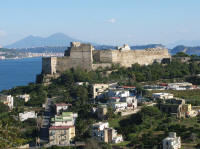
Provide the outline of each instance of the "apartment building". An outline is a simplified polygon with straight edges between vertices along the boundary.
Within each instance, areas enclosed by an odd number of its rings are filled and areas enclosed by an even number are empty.
[[[51,126],[49,129],[49,144],[52,145],[64,145],[62,146],[70,144],[70,142],[72,142],[75,136],[75,126]]]
[[[181,138],[176,136],[176,133],[174,132],[170,132],[168,137],[164,139],[163,140],[163,149],[177,149],[181,148]]]

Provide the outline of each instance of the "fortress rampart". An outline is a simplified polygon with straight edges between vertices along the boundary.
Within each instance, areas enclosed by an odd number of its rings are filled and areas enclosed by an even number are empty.
[[[120,66],[129,67],[133,64],[137,63],[141,65],[147,65],[151,64],[156,61],[159,62],[166,58],[171,58],[171,55],[169,54],[167,49],[159,47],[157,48],[153,48],[141,50],[131,50],[128,45],[124,45],[124,47],[118,47],[117,49],[99,50],[95,50],[93,46],[89,44],[85,44],[78,42],[72,42],[70,47],[65,52],[65,56],[63,57],[53,57],[43,58],[42,61],[42,73],[45,74],[50,74],[61,73],[68,69],[73,68],[80,68],[85,69],[89,71],[97,69],[99,67],[106,68],[104,67],[109,67],[113,64],[120,64]]]

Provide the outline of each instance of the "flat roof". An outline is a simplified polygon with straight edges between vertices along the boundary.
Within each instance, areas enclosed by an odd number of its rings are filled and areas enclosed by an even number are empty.
[[[54,105],[59,106],[68,106],[69,105],[70,107],[71,104],[62,103],[58,103]]]
[[[51,130],[59,130],[68,129],[72,127],[75,127],[73,126],[52,126],[48,129]]]

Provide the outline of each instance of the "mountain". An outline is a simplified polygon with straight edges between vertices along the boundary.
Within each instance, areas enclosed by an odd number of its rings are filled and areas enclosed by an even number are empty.
[[[133,50],[140,50],[141,48],[141,50],[149,48],[151,48],[164,47],[162,48],[166,47],[161,44],[146,44],[148,45],[143,45],[131,46],[129,47]],[[104,49],[116,49],[117,47],[118,46],[104,45],[98,45],[94,47],[96,48],[95,49],[99,50]]]
[[[64,53],[65,49],[66,51],[68,46],[44,46],[46,47],[42,47],[26,48],[21,48],[13,49],[18,52],[23,52],[28,53],[26,52],[37,53],[46,53],[44,52],[51,53]],[[144,49],[149,48],[164,47],[163,45],[159,44],[150,44],[148,45],[132,46],[131,47],[132,50]],[[106,45],[100,45],[93,43],[91,43],[94,47],[96,50],[100,50],[105,49],[103,50],[110,49],[116,49],[117,47],[118,46]],[[86,43],[88,42],[83,42]]]
[[[136,49],[142,49],[155,48],[160,47],[164,48],[165,46],[161,44],[148,44],[146,45],[141,45],[135,46],[131,46],[131,49],[135,50]]]
[[[181,40],[177,41],[171,44],[167,45],[168,49],[169,47],[170,49],[176,47],[174,46],[182,45],[190,47],[195,47],[200,46],[200,40]]]
[[[27,48],[40,47],[44,47],[46,46],[51,47],[55,47],[60,46],[58,47],[65,46],[69,46],[70,42],[76,41],[80,41],[81,40],[74,39],[62,33],[56,33],[48,37],[44,38],[45,37],[32,36],[32,35],[27,37],[12,44],[5,46],[7,48]]]
[[[192,47],[182,45],[178,45],[180,46],[177,46],[170,50],[170,53],[173,55],[177,53],[178,52],[185,52],[186,54],[193,55],[193,54],[200,55],[200,46]]]

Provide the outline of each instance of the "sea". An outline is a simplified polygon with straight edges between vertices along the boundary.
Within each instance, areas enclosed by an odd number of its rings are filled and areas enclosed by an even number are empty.
[[[12,59],[0,60],[0,91],[10,89],[17,86],[24,86],[29,84],[27,83],[35,82],[36,78],[36,75],[41,73],[42,65],[42,58],[40,57],[36,57],[38,58],[30,58],[16,59]]]

